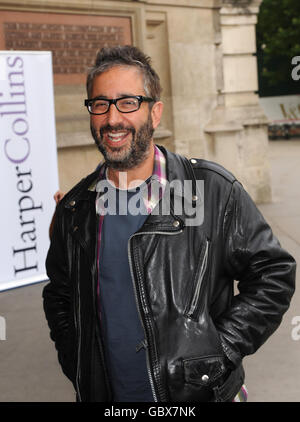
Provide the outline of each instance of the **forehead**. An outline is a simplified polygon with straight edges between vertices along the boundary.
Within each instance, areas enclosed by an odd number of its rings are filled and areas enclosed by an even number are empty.
[[[97,96],[101,95],[109,97],[113,97],[123,95],[141,95],[145,94],[144,89],[144,85],[143,76],[140,70],[133,66],[116,66],[105,71],[99,75],[95,77],[92,90],[93,96]]]

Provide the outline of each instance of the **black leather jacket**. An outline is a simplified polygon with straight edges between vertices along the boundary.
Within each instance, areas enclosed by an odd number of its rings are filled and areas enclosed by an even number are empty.
[[[149,215],[142,228],[129,239],[128,252],[137,305],[146,335],[148,371],[155,401],[231,401],[239,390],[244,380],[242,361],[244,356],[254,353],[276,329],[289,305],[294,289],[296,262],[280,245],[255,205],[238,181],[219,165],[203,160],[189,160],[160,147],[166,156],[168,180],[204,180],[204,222],[199,226],[186,225],[186,215]],[[46,265],[50,283],[43,289],[44,307],[52,338],[55,342],[60,363],[64,372],[73,383],[80,401],[113,401],[105,360],[97,307],[97,217],[95,211],[95,192],[88,189],[98,176],[95,172],[84,179],[65,196],[57,208],[53,234]],[[238,294],[234,295],[234,280],[238,280]]]

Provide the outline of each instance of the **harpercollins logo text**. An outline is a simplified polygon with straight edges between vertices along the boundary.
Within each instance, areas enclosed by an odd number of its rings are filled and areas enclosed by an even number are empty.
[[[16,177],[15,185],[18,197],[17,204],[18,219],[15,224],[18,228],[18,236],[15,240],[11,248],[13,261],[12,273],[14,277],[25,273],[29,275],[38,271],[38,262],[37,257],[39,246],[37,228],[39,218],[43,212],[43,203],[34,197],[34,187],[33,172],[31,168],[32,141],[34,136],[34,131],[31,126],[31,122],[29,118],[27,97],[25,63],[22,57],[13,55],[7,57],[4,62],[6,65],[6,73],[1,86],[0,99],[0,117],[7,130],[0,133],[0,143],[5,157]],[[5,67],[1,71],[5,73]]]

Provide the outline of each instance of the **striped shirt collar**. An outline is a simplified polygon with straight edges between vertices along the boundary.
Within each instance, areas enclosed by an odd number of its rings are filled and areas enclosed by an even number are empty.
[[[149,215],[153,210],[163,195],[167,183],[166,166],[166,159],[164,155],[159,148],[155,144],[154,149],[154,161],[153,172],[150,181],[147,186],[148,186],[148,197],[144,197],[144,202]],[[100,166],[99,173],[99,177],[96,184],[95,189],[97,193],[96,204],[96,210],[98,214],[102,214],[101,210],[103,210],[103,202],[101,198],[102,193],[100,188],[101,184],[99,182],[105,178],[105,173],[107,167],[105,161]]]

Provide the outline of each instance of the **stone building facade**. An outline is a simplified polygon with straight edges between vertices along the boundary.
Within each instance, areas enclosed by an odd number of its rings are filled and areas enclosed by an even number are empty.
[[[85,75],[98,47],[107,44],[123,44],[130,43],[139,47],[152,58],[153,64],[161,78],[165,107],[163,119],[155,134],[155,142],[188,157],[201,157],[220,163],[235,174],[256,202],[266,202],[271,200],[270,174],[268,160],[267,120],[259,106],[257,78],[255,26],[261,0],[26,0],[0,0],[0,49],[51,50],[53,55],[54,86],[59,175],[61,189],[68,190],[79,180],[94,169],[101,158],[90,134],[88,113],[82,104],[85,98]]]

